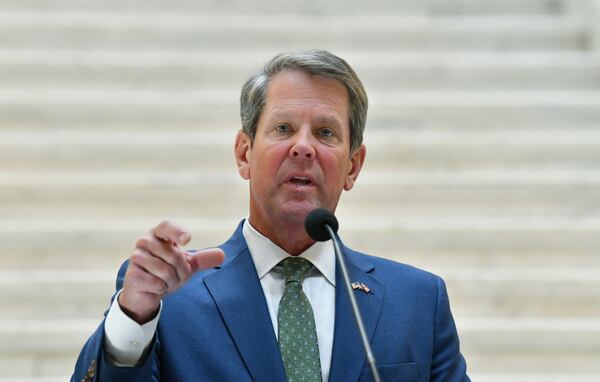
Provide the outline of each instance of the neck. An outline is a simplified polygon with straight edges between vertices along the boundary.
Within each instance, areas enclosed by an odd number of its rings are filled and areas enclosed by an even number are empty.
[[[296,256],[302,253],[312,245],[313,245],[315,241],[309,237],[305,230],[303,223],[289,224],[291,223],[272,224],[268,225],[260,222],[250,216],[248,220],[254,229],[269,239],[275,244],[292,256]]]

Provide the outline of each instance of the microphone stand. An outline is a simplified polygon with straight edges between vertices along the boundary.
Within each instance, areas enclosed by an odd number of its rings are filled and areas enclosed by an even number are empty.
[[[328,224],[324,224],[325,229],[327,230],[333,241],[335,254],[341,269],[347,291],[356,321],[368,362],[375,382],[381,382],[381,380],[376,365],[376,361],[371,348],[357,303],[354,294],[343,257],[342,252],[340,248],[333,229]]]

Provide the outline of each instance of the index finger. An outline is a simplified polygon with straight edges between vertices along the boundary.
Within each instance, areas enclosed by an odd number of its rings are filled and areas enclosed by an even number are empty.
[[[191,234],[185,229],[181,226],[171,221],[165,220],[160,223],[151,231],[154,236],[161,240],[166,241],[172,242],[183,246],[187,244],[191,239]]]

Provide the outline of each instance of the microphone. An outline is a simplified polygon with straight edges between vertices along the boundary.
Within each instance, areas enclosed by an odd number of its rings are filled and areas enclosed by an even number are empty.
[[[357,303],[351,285],[339,243],[336,236],[339,225],[337,220],[334,214],[327,210],[322,208],[317,208],[310,212],[305,219],[305,228],[309,236],[316,241],[325,241],[332,239],[337,260],[343,275],[344,281],[351,304],[356,322],[361,338],[368,362],[375,382],[381,382],[381,380],[376,365],[376,361],[371,348]]]

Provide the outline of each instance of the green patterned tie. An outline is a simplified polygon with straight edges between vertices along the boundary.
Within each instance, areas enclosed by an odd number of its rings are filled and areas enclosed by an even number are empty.
[[[279,305],[278,316],[278,339],[287,377],[289,382],[307,381],[322,382],[318,342],[313,313],[310,303],[302,289],[302,281],[313,265],[305,259],[296,257],[288,257],[279,264],[284,267],[285,279],[285,289]]]

